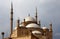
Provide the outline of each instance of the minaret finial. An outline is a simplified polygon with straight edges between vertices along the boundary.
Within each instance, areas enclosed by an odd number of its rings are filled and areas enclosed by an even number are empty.
[[[13,4],[11,0],[11,12],[13,12]]]
[[[37,22],[37,6],[36,9],[36,17],[35,15],[36,19],[36,24]]]

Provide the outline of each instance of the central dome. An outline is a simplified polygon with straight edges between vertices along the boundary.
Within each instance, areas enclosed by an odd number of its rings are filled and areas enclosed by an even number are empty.
[[[36,23],[33,23],[29,24],[25,27],[30,28],[40,28],[39,25],[35,24]]]
[[[25,21],[37,21],[32,17],[29,16],[25,18]]]

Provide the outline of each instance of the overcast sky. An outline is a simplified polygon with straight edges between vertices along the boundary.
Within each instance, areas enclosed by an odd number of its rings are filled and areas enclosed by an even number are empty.
[[[49,28],[49,25],[52,21],[53,27],[53,34],[54,32],[53,37],[55,39],[59,39],[60,37],[60,29],[59,31],[60,27],[60,0],[12,0],[13,1],[14,15],[14,28],[16,24],[16,20],[18,19],[18,16],[21,20],[22,22],[24,18],[28,16],[29,12],[31,15],[32,16],[34,17],[35,15],[36,10],[35,12],[36,8],[37,6],[38,13],[38,17],[40,18],[37,18],[41,21],[41,25],[44,26],[44,25]],[[5,36],[6,38],[9,34],[10,28],[10,13],[11,9],[10,11],[11,6],[10,8],[11,2],[11,0],[4,0],[0,0],[0,33],[4,31],[5,32]],[[1,33],[0,35],[0,39],[1,39]]]

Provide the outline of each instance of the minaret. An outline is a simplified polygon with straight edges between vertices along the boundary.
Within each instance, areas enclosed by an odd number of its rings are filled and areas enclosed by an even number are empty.
[[[17,21],[17,26],[19,29],[20,22],[19,18]]]
[[[36,10],[36,14],[35,19],[36,17],[36,24],[37,22],[37,7]]]
[[[11,1],[11,14],[10,23],[11,21],[10,25],[11,23],[10,30],[11,28],[10,33],[11,31],[10,36],[12,34],[13,30],[13,5]]]
[[[4,34],[6,33],[2,32],[1,35],[2,33],[2,39],[4,39]]]
[[[41,29],[41,22],[39,20],[39,25]]]
[[[50,25],[50,30],[52,33],[52,22]]]
[[[53,32],[52,28],[52,24],[51,22],[50,27],[49,33],[50,32],[49,34],[50,36],[49,35],[50,39],[53,39]]]
[[[24,27],[26,25],[25,22],[25,18],[24,21]]]

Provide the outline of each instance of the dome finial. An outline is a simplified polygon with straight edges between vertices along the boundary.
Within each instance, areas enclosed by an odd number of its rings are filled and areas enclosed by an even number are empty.
[[[11,12],[13,12],[13,2],[11,0]]]
[[[17,27],[19,27],[20,23],[19,16],[17,22]]]
[[[24,21],[25,23],[25,18]]]
[[[24,27],[25,25],[25,18],[24,20]]]

